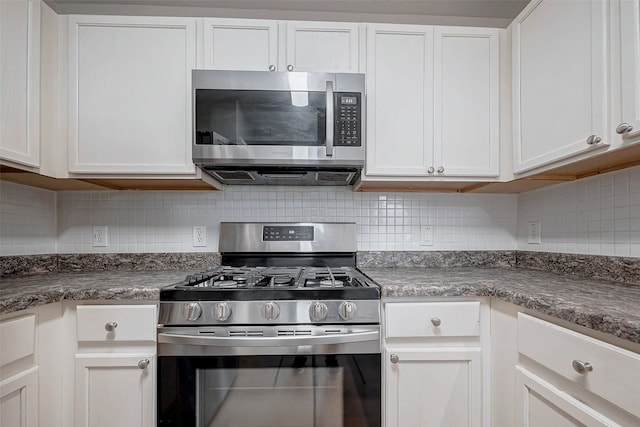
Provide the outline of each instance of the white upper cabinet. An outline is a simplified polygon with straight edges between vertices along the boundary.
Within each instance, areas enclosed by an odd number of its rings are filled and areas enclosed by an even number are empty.
[[[434,149],[436,174],[443,174],[449,176],[499,176],[500,127],[499,106],[499,30],[455,27],[435,27],[435,68],[434,72],[435,92],[435,119],[434,123],[435,139]]]
[[[614,44],[614,48],[620,48],[613,53],[612,81],[620,80],[620,84],[613,87],[613,100],[615,104],[613,108],[612,127],[614,131],[614,141],[619,140],[621,136],[624,142],[640,140],[640,0],[622,0],[610,2],[613,6],[612,15],[612,29],[615,41],[619,36],[619,44]]]
[[[132,174],[192,174],[195,170],[191,157],[192,110],[191,105],[191,70],[196,67],[196,18],[176,18],[102,16],[69,16],[69,171],[73,173]]]
[[[314,71],[356,73],[360,71],[359,63],[360,41],[358,24],[346,23],[304,22],[293,21],[285,23],[286,29],[286,45],[285,68],[290,71]]]
[[[608,130],[609,95],[607,79],[609,37],[608,32],[608,2],[597,0],[574,1],[554,0],[533,0],[516,19],[513,24],[513,89],[514,169],[516,173],[525,171],[609,144]]]
[[[208,69],[231,70],[358,72],[360,46],[359,25],[351,23],[335,23],[261,20],[204,18],[204,67]]]
[[[278,66],[278,21],[266,20],[248,20],[204,18],[204,65],[206,69],[225,70],[275,70]]]
[[[433,166],[433,61],[433,27],[413,26],[369,25],[367,37],[367,130],[366,175],[411,176],[427,176],[429,167]]]
[[[41,5],[39,0],[15,0],[13,1],[0,1],[0,158],[30,167],[38,167],[40,163],[39,153],[40,141],[39,129],[40,105],[40,9]]]
[[[412,179],[462,177],[497,177],[499,173],[499,29],[391,25],[369,25],[367,37],[367,156],[366,177],[395,177]]]

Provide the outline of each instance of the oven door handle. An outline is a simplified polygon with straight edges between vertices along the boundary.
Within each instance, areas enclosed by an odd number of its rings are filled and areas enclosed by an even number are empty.
[[[158,333],[158,343],[203,346],[224,346],[247,347],[303,346],[314,345],[334,345],[358,342],[375,341],[379,340],[380,334],[378,330],[362,331],[335,334],[331,334],[319,336],[274,336],[270,337],[258,336],[241,336],[235,337],[223,336],[223,337],[165,332]]]

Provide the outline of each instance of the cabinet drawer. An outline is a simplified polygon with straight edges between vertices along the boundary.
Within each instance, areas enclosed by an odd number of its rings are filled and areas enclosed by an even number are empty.
[[[480,332],[479,318],[480,314],[480,302],[450,302],[446,303],[386,303],[386,337],[420,337],[451,336],[478,336]]]
[[[155,341],[156,327],[156,307],[152,305],[140,305],[108,306],[77,306],[77,341]]]
[[[611,402],[636,416],[640,416],[640,384],[637,379],[640,371],[640,355],[567,329],[527,315],[518,313],[518,351],[523,355],[528,357],[560,375]],[[589,363],[592,369],[580,373],[573,367],[574,361]]]
[[[4,321],[0,323],[0,367],[20,359],[28,356],[34,354],[35,350],[35,314],[24,316]]]

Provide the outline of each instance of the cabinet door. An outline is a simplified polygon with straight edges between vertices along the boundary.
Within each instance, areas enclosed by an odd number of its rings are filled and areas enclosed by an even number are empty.
[[[577,399],[571,396],[551,383],[523,368],[518,365],[516,375],[516,426],[531,427],[545,427],[549,426],[558,427],[613,427],[619,425]]]
[[[369,25],[367,37],[367,127],[366,174],[374,176],[427,176],[429,167],[433,164],[433,28],[424,26]]]
[[[435,46],[434,72],[435,102],[435,137],[434,146],[436,174],[448,176],[499,176],[499,29],[488,29],[449,27],[436,27],[434,36]]]
[[[76,356],[75,366],[75,427],[96,427],[129,426],[151,427],[155,425],[155,357],[151,355],[98,355],[85,354]]]
[[[513,84],[514,106],[513,115],[515,154],[514,172],[521,172],[600,147],[609,142],[606,131],[609,100],[607,84],[608,48],[607,2],[598,0],[578,1],[548,0],[534,0],[513,23]],[[591,144],[587,142],[591,135],[601,138],[601,142]]]
[[[36,427],[38,423],[38,368],[34,367],[0,382],[0,425],[3,427]]]
[[[154,174],[194,173],[195,169],[191,157],[192,112],[191,103],[191,71],[196,65],[196,42],[195,19],[104,16],[70,16],[69,21],[69,171],[75,173],[109,173]]]
[[[397,349],[389,348],[385,353],[386,366],[385,371],[386,427],[471,426],[482,426],[481,403],[482,399],[481,350],[477,348],[440,348],[418,349]],[[397,363],[391,362],[397,358]]]
[[[624,139],[640,137],[640,0],[620,0],[620,53],[621,75],[621,101],[622,113],[619,121],[612,123],[615,128],[623,122],[631,125],[633,129],[623,134]]]
[[[39,0],[18,0],[14,1],[0,1],[0,158],[33,167],[39,167],[40,125],[39,121],[40,65],[40,9],[41,5]]]
[[[286,46],[285,69],[292,71],[346,72],[359,72],[359,24],[349,23],[295,22],[286,22]]]
[[[278,67],[278,21],[264,20],[249,20],[204,18],[204,65],[205,69],[228,70],[249,70],[266,71],[271,69],[275,72]]]

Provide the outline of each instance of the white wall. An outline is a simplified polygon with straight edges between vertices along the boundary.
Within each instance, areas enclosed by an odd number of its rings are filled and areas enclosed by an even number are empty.
[[[5,181],[0,181],[0,255],[43,254],[56,253],[57,233],[57,221],[56,192],[13,184]]]
[[[521,194],[518,198],[518,250],[640,257],[640,165],[632,168],[575,181]],[[541,224],[541,244],[527,244],[527,224],[539,220]]]

